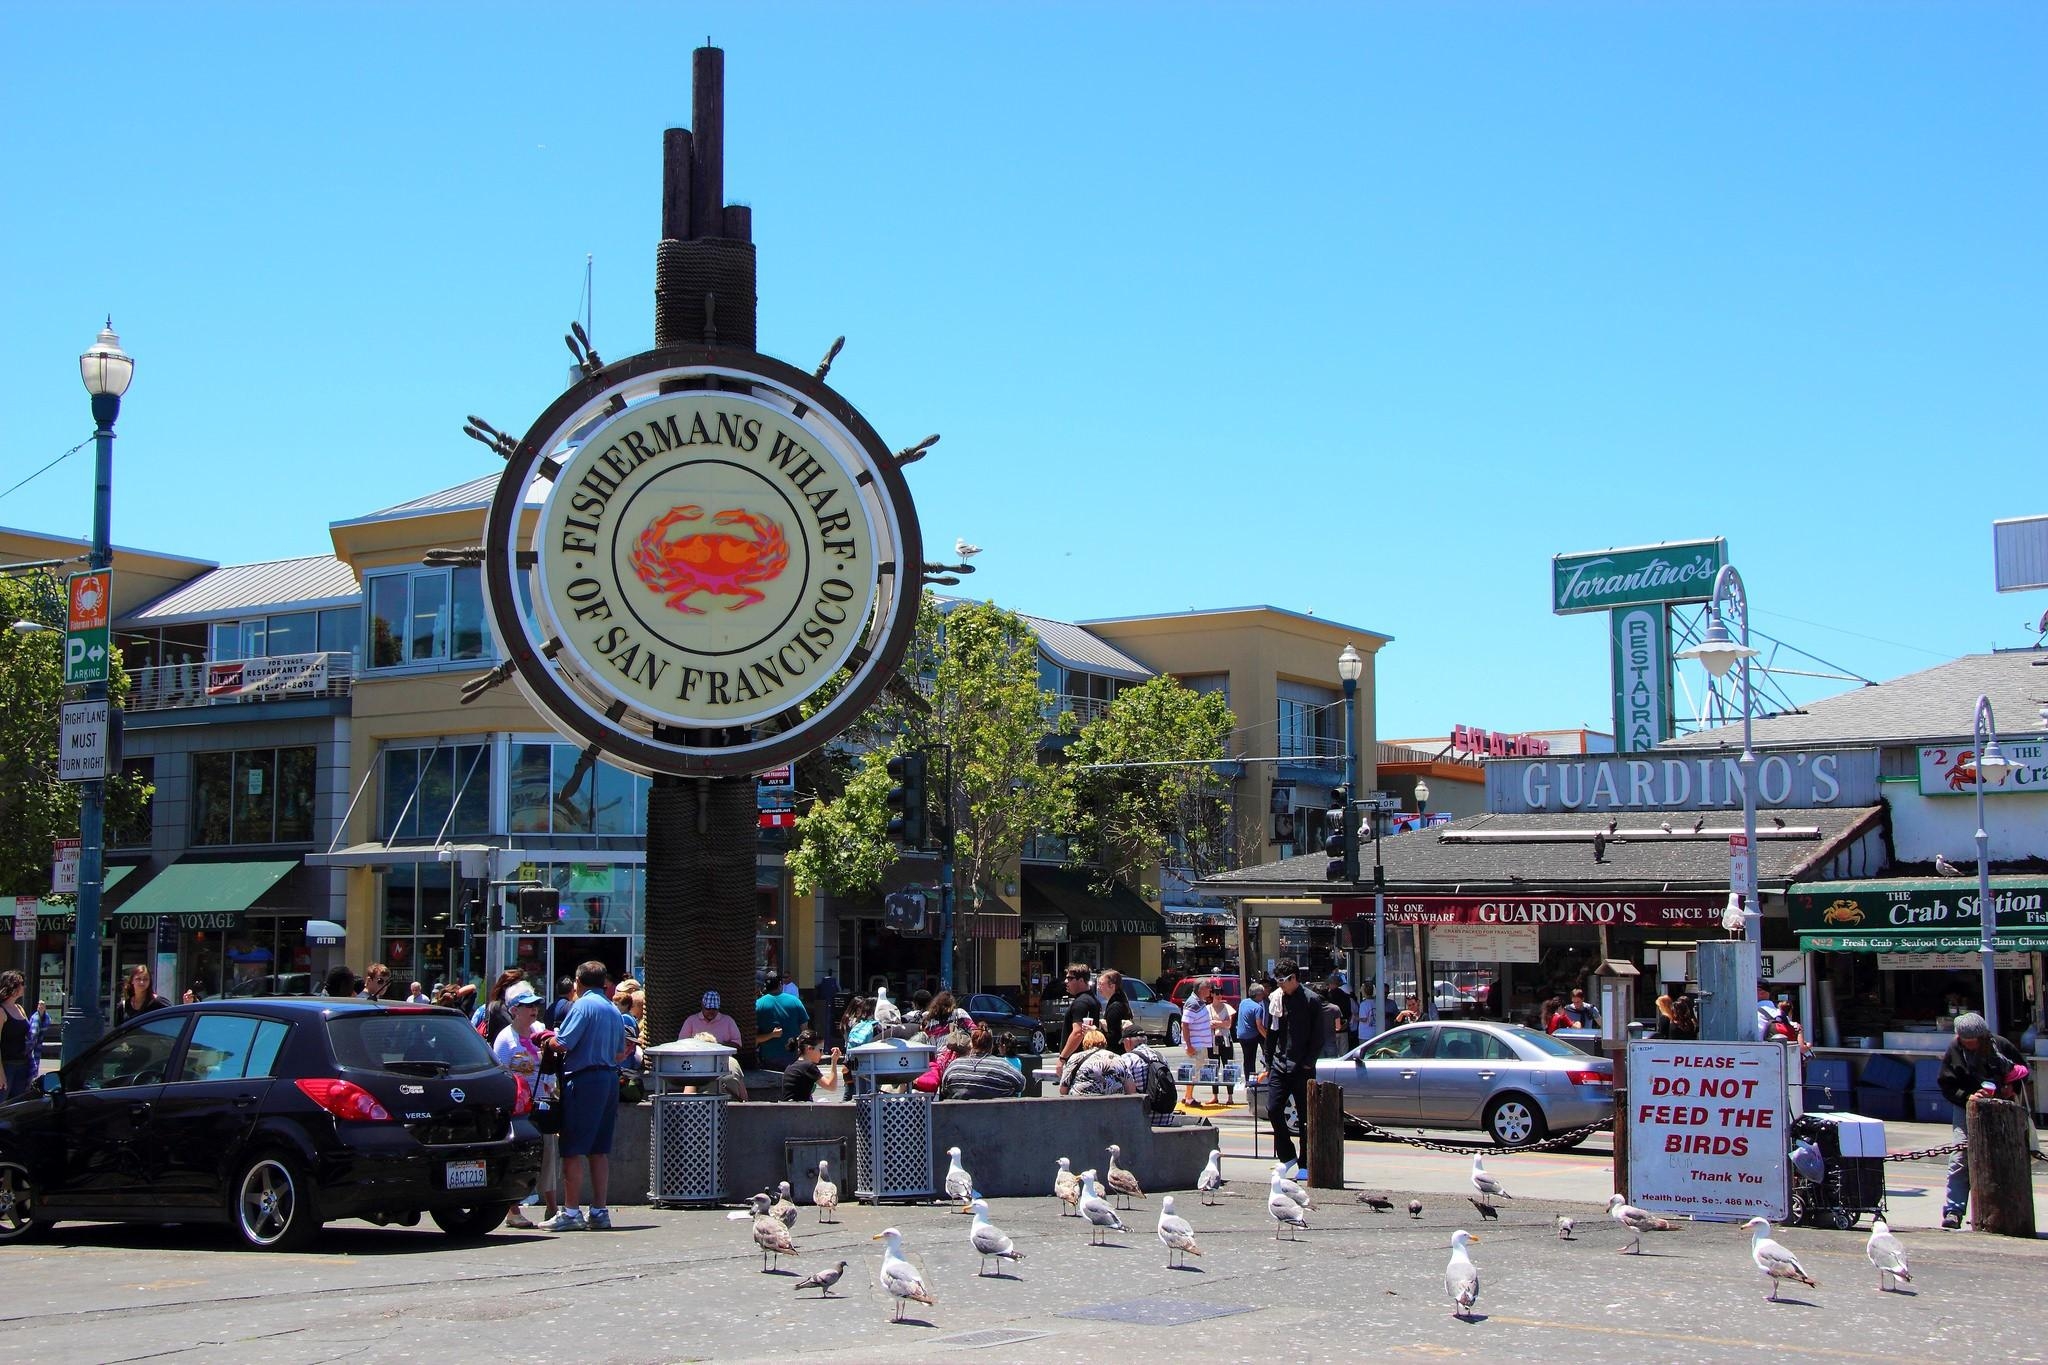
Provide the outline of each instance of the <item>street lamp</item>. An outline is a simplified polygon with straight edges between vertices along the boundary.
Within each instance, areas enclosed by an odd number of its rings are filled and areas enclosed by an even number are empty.
[[[1988,863],[1988,835],[1985,817],[1984,796],[1987,773],[1995,776],[2000,785],[2014,764],[1999,747],[1993,710],[1988,697],[1980,694],[1973,715],[1973,738],[1976,752],[1974,766],[1977,827],[1975,833],[1978,858],[1980,941],[1983,1015],[1993,1035],[1999,1031],[1999,1011],[1995,988],[1995,946],[1996,914],[1990,894]]]
[[[1750,645],[1749,607],[1744,583],[1732,564],[1720,567],[1708,605],[1708,625],[1699,643],[1676,654],[1677,658],[1699,660],[1715,678],[1726,678],[1732,668],[1737,671],[1743,709],[1743,748],[1737,764],[1741,774],[1746,855],[1740,886],[1731,888],[1742,896],[1744,910],[1743,959],[1744,1005],[1760,983],[1761,911],[1757,887],[1758,849],[1756,835],[1756,766],[1752,732],[1754,705],[1749,663],[1759,652]],[[1740,643],[1731,636],[1725,619],[1732,610],[1740,627]],[[1737,1037],[1743,1036],[1737,1012]]]
[[[1353,802],[1362,801],[1364,797],[1362,751],[1357,699],[1358,685],[1363,673],[1363,658],[1351,643],[1347,643],[1338,656],[1337,665],[1346,704],[1347,771]],[[1377,814],[1375,808],[1371,816],[1374,820],[1374,1015],[1375,1028],[1384,1023],[1382,1002],[1385,998],[1385,920],[1384,875],[1379,856]],[[1346,810],[1346,822],[1355,818],[1351,810]]]
[[[105,1030],[100,997],[101,904],[104,875],[104,780],[92,780],[82,783],[80,823],[80,867],[75,921],[71,987],[65,1005],[60,1059],[67,1064],[99,1040]],[[96,445],[93,538],[88,568],[102,573],[111,567],[111,512],[114,427],[121,401],[133,377],[134,362],[121,348],[110,319],[91,347],[80,356],[80,375],[91,400]],[[104,703],[109,696],[105,678],[86,684],[85,700]]]
[[[1414,792],[1418,814],[1418,829],[1425,825],[1427,808],[1431,793],[1425,778],[1415,784]]]

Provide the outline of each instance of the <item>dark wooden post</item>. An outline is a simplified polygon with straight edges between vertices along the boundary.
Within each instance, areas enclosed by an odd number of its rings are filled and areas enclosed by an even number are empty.
[[[1344,1189],[1344,1147],[1345,1135],[1342,1100],[1343,1088],[1335,1083],[1311,1081],[1308,1086],[1308,1112],[1306,1116],[1304,1148],[1308,1170],[1307,1185],[1313,1188]]]
[[[1624,1041],[1610,1053],[1613,1064],[1613,1085],[1614,1107],[1612,1137],[1612,1192],[1627,1195],[1629,1123],[1627,1062],[1628,1044]]]
[[[1968,1159],[1974,1230],[2030,1239],[2037,1236],[2027,1138],[2029,1122],[2023,1105],[2014,1101],[1974,1096],[1967,1107]]]

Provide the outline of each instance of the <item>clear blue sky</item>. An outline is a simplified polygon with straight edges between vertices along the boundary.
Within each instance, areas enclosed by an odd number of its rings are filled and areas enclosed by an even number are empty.
[[[562,387],[586,252],[595,255],[595,342],[608,359],[648,346],[662,128],[689,122],[689,50],[708,34],[727,50],[728,197],[754,206],[763,349],[808,367],[839,332],[850,341],[831,378],[893,443],[945,434],[912,477],[929,542],[983,544],[976,594],[1061,619],[1267,602],[1382,631],[1380,733],[1607,724],[1606,618],[1549,615],[1547,561],[1554,552],[1725,534],[1768,631],[1880,679],[1994,644],[2025,644],[2048,596],[1992,592],[1989,521],[2044,511],[2048,23],[2039,4],[1903,3],[269,5],[188,3],[8,6],[0,15],[2,487],[91,433],[74,361],[109,310],[139,369],[120,422],[115,539],[232,562],[328,551],[327,524],[487,472],[493,459],[458,432],[466,412],[519,432]],[[0,501],[0,524],[89,534],[89,449]]]

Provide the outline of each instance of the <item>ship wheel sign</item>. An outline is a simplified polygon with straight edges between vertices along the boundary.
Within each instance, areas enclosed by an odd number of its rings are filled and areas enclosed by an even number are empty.
[[[899,465],[922,451],[892,454],[856,410],[822,381],[750,350],[702,346],[648,352],[599,368],[557,399],[522,441],[498,440],[508,462],[490,509],[483,561],[490,618],[505,665],[470,688],[473,696],[509,672],[551,721],[632,769],[690,775],[734,775],[759,771],[812,751],[849,725],[885,686],[909,645],[925,570],[918,522]],[[801,702],[850,670],[827,704],[805,716]]]

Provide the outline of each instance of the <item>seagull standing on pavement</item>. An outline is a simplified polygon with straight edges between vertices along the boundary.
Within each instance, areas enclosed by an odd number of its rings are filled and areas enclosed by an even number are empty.
[[[1186,1254],[1202,1255],[1196,1242],[1191,1224],[1174,1213],[1174,1198],[1168,1194],[1162,1198],[1162,1206],[1157,1225],[1157,1236],[1169,1252],[1168,1269],[1174,1266],[1176,1253],[1184,1266]]]
[[[771,1206],[770,1212],[783,1223],[786,1228],[793,1228],[797,1220],[798,1210],[793,1201],[791,1184],[786,1180],[779,1183],[776,1197]]]
[[[1113,1143],[1107,1146],[1108,1159],[1106,1183],[1109,1190],[1124,1202],[1119,1206],[1127,1210],[1131,1198],[1142,1199],[1146,1197],[1140,1183],[1134,1174],[1118,1165],[1120,1146]]]
[[[878,1284],[893,1299],[895,1307],[893,1319],[901,1319],[906,1301],[934,1305],[936,1301],[927,1288],[919,1272],[902,1254],[900,1231],[890,1227],[870,1240],[885,1240],[883,1260],[878,1275]]]
[[[974,1221],[970,1231],[970,1242],[979,1257],[978,1275],[985,1275],[987,1260],[997,1260],[1000,1275],[1002,1260],[1017,1261],[1023,1259],[1023,1253],[1017,1251],[1011,1238],[1003,1233],[988,1220],[988,1207],[985,1200],[977,1198],[971,1204],[974,1214]]]
[[[1213,1196],[1219,1192],[1224,1182],[1221,1172],[1221,1154],[1219,1148],[1210,1152],[1207,1163],[1197,1179],[1196,1184],[1205,1204],[1213,1203]]]
[[[1274,1186],[1305,1211],[1315,1211],[1312,1197],[1306,1189],[1288,1176],[1288,1164],[1275,1162],[1272,1169]]]
[[[1771,1287],[1768,1299],[1778,1302],[1778,1284],[1785,1280],[1795,1280],[1808,1287],[1817,1287],[1817,1282],[1810,1278],[1790,1252],[1769,1235],[1771,1230],[1768,1220],[1756,1216],[1742,1226],[1752,1231],[1752,1261]]]
[[[961,1204],[961,1212],[971,1211],[971,1201],[975,1196],[972,1179],[961,1163],[961,1150],[956,1146],[948,1149],[949,1165],[944,1181],[944,1190],[947,1195]]]
[[[1304,1229],[1308,1227],[1304,1214],[1304,1207],[1284,1188],[1291,1183],[1282,1175],[1280,1166],[1276,1163],[1269,1189],[1268,1212],[1276,1222],[1275,1237],[1280,1238],[1282,1228],[1287,1230],[1289,1240],[1293,1240],[1293,1229]]]
[[[1895,1286],[1887,1284],[1888,1277],[1900,1282],[1911,1283],[1911,1276],[1903,1245],[1892,1233],[1883,1218],[1874,1222],[1866,1247],[1869,1262],[1879,1271],[1879,1292],[1885,1292]]]
[[[1616,1193],[1608,1201],[1608,1212],[1615,1221],[1633,1234],[1631,1243],[1617,1249],[1624,1253],[1641,1254],[1641,1234],[1646,1231],[1674,1231],[1674,1225],[1666,1219],[1648,1213],[1640,1208],[1627,1204],[1623,1195]]]
[[[1082,1193],[1081,1180],[1071,1171],[1069,1158],[1063,1156],[1058,1159],[1058,1169],[1055,1175],[1054,1191],[1055,1199],[1064,1206],[1062,1217],[1073,1215]]]
[[[1475,1153],[1473,1157],[1470,1184],[1488,1204],[1494,1198],[1513,1199],[1501,1182],[1484,1170],[1482,1155]]]
[[[1128,1230],[1121,1222],[1116,1210],[1101,1196],[1095,1181],[1096,1171],[1089,1169],[1080,1174],[1082,1193],[1078,1202],[1078,1213],[1089,1223],[1091,1231],[1091,1244],[1100,1244],[1102,1234],[1106,1231],[1124,1232]]]
[[[819,1160],[812,1197],[814,1206],[820,1211],[819,1222],[837,1223],[836,1217],[827,1217],[836,1211],[838,1200],[838,1186],[828,1178],[829,1164],[826,1160]]]
[[[1463,1229],[1454,1232],[1451,1241],[1451,1254],[1446,1270],[1445,1282],[1447,1291],[1454,1303],[1454,1315],[1462,1320],[1468,1318],[1479,1296],[1479,1275],[1466,1250],[1467,1246],[1481,1240]]]
[[[1575,1221],[1571,1217],[1559,1214],[1556,1218],[1556,1227],[1557,1237],[1561,1240],[1572,1240]]]

